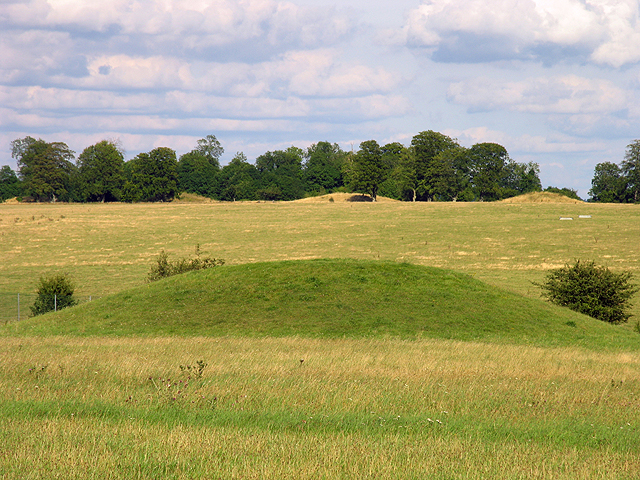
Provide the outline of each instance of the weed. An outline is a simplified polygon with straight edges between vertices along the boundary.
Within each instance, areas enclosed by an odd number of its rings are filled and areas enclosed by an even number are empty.
[[[198,360],[195,365],[180,365],[180,369],[183,373],[192,374],[197,378],[202,378],[204,370],[208,364],[202,360]]]

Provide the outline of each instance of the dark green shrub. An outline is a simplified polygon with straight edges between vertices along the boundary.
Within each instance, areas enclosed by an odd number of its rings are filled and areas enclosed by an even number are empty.
[[[150,283],[157,280],[190,271],[201,270],[218,266],[224,265],[224,260],[210,257],[200,257],[199,244],[196,248],[196,256],[170,261],[166,252],[162,250],[156,262],[151,268],[147,278]]]
[[[578,260],[573,266],[567,265],[559,269],[549,272],[544,283],[538,284],[543,290],[543,296],[553,303],[604,321],[615,324],[626,322],[632,316],[628,311],[630,306],[629,301],[638,290],[638,286],[629,283],[633,275],[628,272],[615,273],[604,267],[596,266],[594,262],[582,262]]]
[[[34,303],[30,308],[33,316],[41,315],[50,311],[58,310],[78,304],[73,295],[75,288],[67,274],[58,274],[48,277],[40,277],[39,284],[37,290],[37,297]]]

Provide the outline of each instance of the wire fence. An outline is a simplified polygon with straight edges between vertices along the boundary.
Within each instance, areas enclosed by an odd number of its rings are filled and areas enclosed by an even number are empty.
[[[0,323],[5,323],[24,320],[35,315],[33,311],[42,313],[43,309],[56,311],[69,306],[88,302],[100,298],[96,296],[81,296],[73,295],[73,297],[52,295],[52,296],[41,297],[37,294],[11,293],[0,293]]]

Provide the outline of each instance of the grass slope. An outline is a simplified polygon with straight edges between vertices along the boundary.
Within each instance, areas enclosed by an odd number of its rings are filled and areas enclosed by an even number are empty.
[[[424,337],[554,346],[579,345],[590,348],[611,348],[636,349],[640,343],[640,336],[626,329],[608,325],[536,299],[526,298],[485,284],[467,275],[441,269],[391,262],[324,259],[320,260],[272,262],[222,267],[178,276],[130,290],[59,312],[4,326],[0,331],[5,335],[96,335],[141,336],[173,335],[182,336],[293,336],[327,338],[417,338]]]

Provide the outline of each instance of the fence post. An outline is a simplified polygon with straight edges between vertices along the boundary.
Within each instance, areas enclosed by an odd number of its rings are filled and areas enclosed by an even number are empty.
[[[57,294],[54,294],[54,312],[57,312]]]
[[[18,321],[20,321],[20,295],[18,292],[17,296],[18,296],[17,300],[18,314]]]

